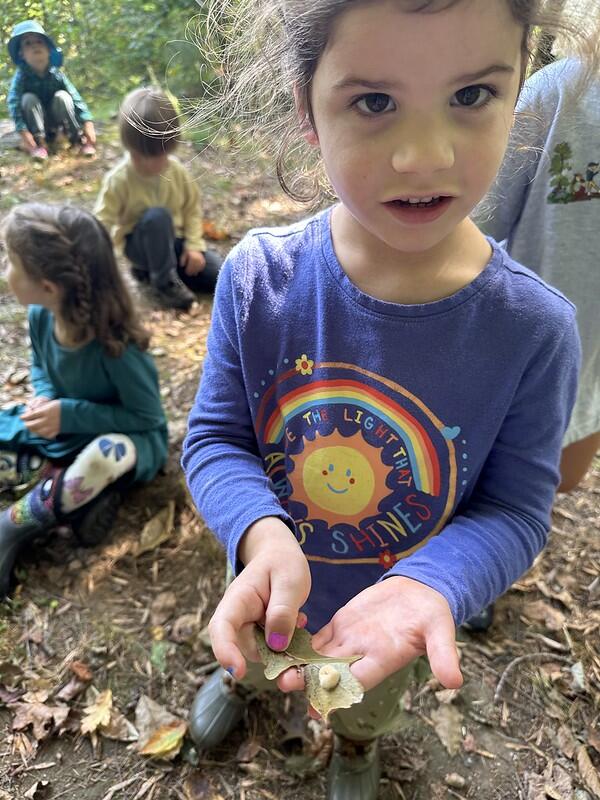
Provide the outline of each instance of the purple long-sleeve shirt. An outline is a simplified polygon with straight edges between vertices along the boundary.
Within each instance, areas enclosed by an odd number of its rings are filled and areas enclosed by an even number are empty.
[[[184,445],[183,463],[194,501],[235,567],[239,541],[251,523],[270,514],[282,518],[295,532],[311,567],[312,590],[305,608],[313,632],[361,590],[389,575],[405,575],[438,590],[447,599],[457,625],[491,602],[529,567],[546,542],[562,441],[574,399],[580,352],[573,305],[536,275],[510,259],[496,244],[488,266],[473,282],[450,297],[427,304],[399,305],[367,296],[348,280],[333,251],[329,210],[291,227],[251,231],[231,253],[221,272],[202,377]]]

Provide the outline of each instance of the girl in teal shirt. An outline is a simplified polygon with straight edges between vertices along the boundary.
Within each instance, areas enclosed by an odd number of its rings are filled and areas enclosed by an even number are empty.
[[[89,213],[70,206],[52,206],[32,203],[14,207],[3,226],[8,257],[8,285],[20,303],[29,306],[29,330],[32,348],[31,379],[35,395],[28,403],[0,412],[0,491],[37,480],[31,490],[0,514],[0,598],[8,591],[11,571],[20,549],[59,523],[70,522],[83,539],[109,531],[123,487],[137,481],[151,481],[167,457],[167,425],[161,404],[157,372],[152,358],[147,352],[149,337],[137,319],[132,302],[118,270],[110,239],[104,227]]]

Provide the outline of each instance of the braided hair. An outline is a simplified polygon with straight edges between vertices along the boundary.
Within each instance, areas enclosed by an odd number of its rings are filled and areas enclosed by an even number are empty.
[[[27,203],[13,207],[2,227],[7,248],[18,256],[27,274],[34,280],[47,280],[57,285],[62,291],[59,313],[62,323],[66,326],[75,342],[96,338],[110,356],[119,357],[130,342],[145,350],[149,345],[149,335],[139,322],[130,296],[119,271],[109,235],[104,226],[90,213],[74,206]]]

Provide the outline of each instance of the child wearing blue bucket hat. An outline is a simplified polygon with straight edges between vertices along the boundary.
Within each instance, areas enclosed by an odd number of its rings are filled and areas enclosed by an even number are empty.
[[[21,137],[24,149],[36,160],[44,160],[48,157],[47,142],[53,138],[61,127],[73,145],[78,145],[82,154],[90,157],[95,154],[96,137],[91,113],[75,87],[60,68],[63,62],[62,52],[38,21],[26,20],[14,26],[8,45],[8,51],[17,68],[10,87],[7,100],[10,114]]]

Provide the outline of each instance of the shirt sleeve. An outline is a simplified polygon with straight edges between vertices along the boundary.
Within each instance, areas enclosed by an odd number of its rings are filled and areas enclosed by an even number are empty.
[[[116,188],[116,179],[110,174],[104,178],[94,209],[94,214],[106,227],[110,234],[114,239],[114,230],[119,224],[122,217],[123,209],[123,198]]]
[[[108,404],[97,403],[73,398],[61,398],[61,433],[98,434],[109,432],[117,432],[126,434],[153,430],[164,425],[165,420],[160,398],[157,372],[151,356],[130,344],[124,354],[118,358],[105,357],[104,366],[117,394],[116,402]]]
[[[457,626],[491,603],[528,569],[546,543],[550,522],[550,514],[559,477],[558,467],[563,436],[574,403],[580,357],[580,346],[574,317],[543,351],[537,351],[518,389],[469,502],[441,532],[415,553],[398,563],[382,577],[401,575],[418,581],[440,592],[447,599]]]
[[[182,165],[183,193],[183,224],[186,249],[203,252],[206,252],[206,244],[203,238],[203,224],[200,206],[200,196],[197,185],[193,178]]]
[[[187,436],[184,441],[182,463],[193,500],[208,525],[226,549],[230,564],[236,565],[238,544],[246,529],[258,519],[268,516],[280,517],[293,531],[293,522],[276,497],[259,453],[246,396],[244,377],[237,344],[236,312],[231,282],[231,269],[234,256],[230,255],[223,266],[217,286],[202,378],[189,419]]]
[[[74,85],[64,73],[61,73],[62,81],[64,88],[71,96],[73,100],[76,112],[77,118],[82,122],[93,120],[93,117],[87,105],[82,98]]]
[[[34,391],[35,396],[47,397],[54,400],[57,396],[57,392],[44,367],[43,360],[41,354],[38,331],[39,321],[39,315],[33,307],[30,307],[28,316],[29,318],[29,330],[31,345],[31,359],[30,378]]]
[[[27,129],[26,123],[22,114],[22,106],[23,84],[21,71],[18,68],[12,79],[7,97],[7,102],[9,113],[14,122],[16,131],[19,132]]]

